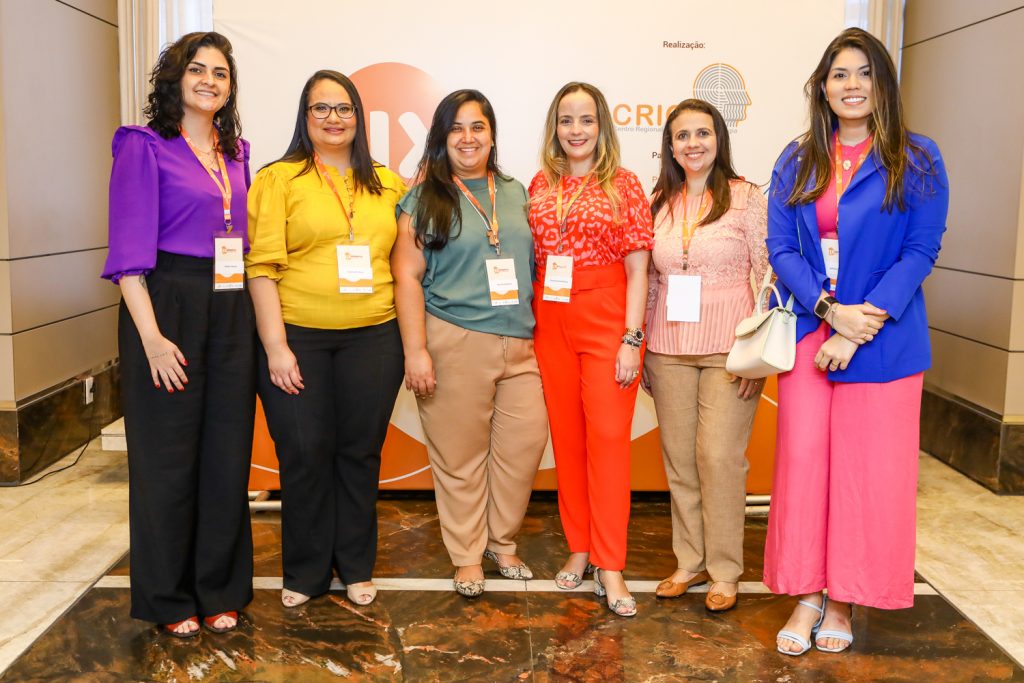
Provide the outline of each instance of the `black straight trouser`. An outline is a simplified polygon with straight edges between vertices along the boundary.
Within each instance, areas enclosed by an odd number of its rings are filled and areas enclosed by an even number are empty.
[[[282,506],[282,548],[284,587],[313,597],[329,590],[332,567],[345,585],[371,580],[377,552],[377,524],[376,505],[380,467],[380,454],[404,371],[404,358],[396,319],[382,324],[342,330],[316,329],[286,324],[287,343],[295,355],[305,388],[297,395],[288,395],[270,382],[266,353],[259,351],[259,392],[280,463]]]
[[[248,291],[213,292],[213,260],[159,252],[155,270],[145,279],[160,332],[180,348],[188,364],[184,369],[189,381],[184,391],[168,392],[165,387],[155,388],[136,326],[122,300],[119,318],[119,342],[122,397],[129,461],[129,502],[132,617],[160,623],[173,623],[193,615],[208,616],[245,607],[252,599],[253,551],[247,492],[255,408],[255,320]]]

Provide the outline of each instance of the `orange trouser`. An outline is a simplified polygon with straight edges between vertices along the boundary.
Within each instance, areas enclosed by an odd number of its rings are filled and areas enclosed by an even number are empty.
[[[590,552],[590,563],[607,570],[622,570],[625,565],[627,529],[630,509],[630,432],[639,381],[624,391],[615,380],[615,362],[625,327],[626,279],[623,263],[606,266],[575,269],[570,303],[543,301],[543,270],[539,271],[535,289],[534,305],[536,317],[535,346],[547,406],[557,473],[560,516],[570,552]]]

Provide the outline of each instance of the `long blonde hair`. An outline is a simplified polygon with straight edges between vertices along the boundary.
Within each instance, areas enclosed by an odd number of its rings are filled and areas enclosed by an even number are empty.
[[[541,153],[541,169],[547,182],[548,189],[543,195],[535,198],[535,202],[543,201],[555,188],[563,176],[569,175],[569,162],[557,136],[558,107],[564,96],[581,91],[589,95],[595,103],[599,129],[595,153],[596,158],[592,171],[593,175],[611,205],[614,221],[619,223],[621,198],[614,184],[621,160],[619,144],[608,105],[604,96],[595,86],[582,82],[569,82],[557,92],[550,105],[545,119],[544,142]]]

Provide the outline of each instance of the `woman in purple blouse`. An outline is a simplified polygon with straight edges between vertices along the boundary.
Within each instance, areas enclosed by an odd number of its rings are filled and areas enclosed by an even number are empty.
[[[109,254],[102,276],[119,285],[122,293],[119,322],[121,387],[129,460],[132,616],[161,624],[164,632],[181,639],[199,634],[201,616],[208,630],[219,633],[236,628],[239,610],[251,602],[253,564],[247,493],[255,404],[255,343],[253,306],[243,283],[242,256],[247,247],[248,144],[242,139],[236,106],[236,69],[230,43],[220,33],[189,33],[163,51],[152,73],[146,127],[125,126],[114,135],[109,208]]]

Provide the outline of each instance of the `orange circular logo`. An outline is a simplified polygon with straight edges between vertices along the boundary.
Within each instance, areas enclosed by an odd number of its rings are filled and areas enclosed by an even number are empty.
[[[415,67],[402,63],[387,62],[368,65],[349,76],[358,90],[362,101],[372,157],[406,179],[411,178],[423,151],[427,133],[434,111],[444,94],[439,84],[427,73]]]

